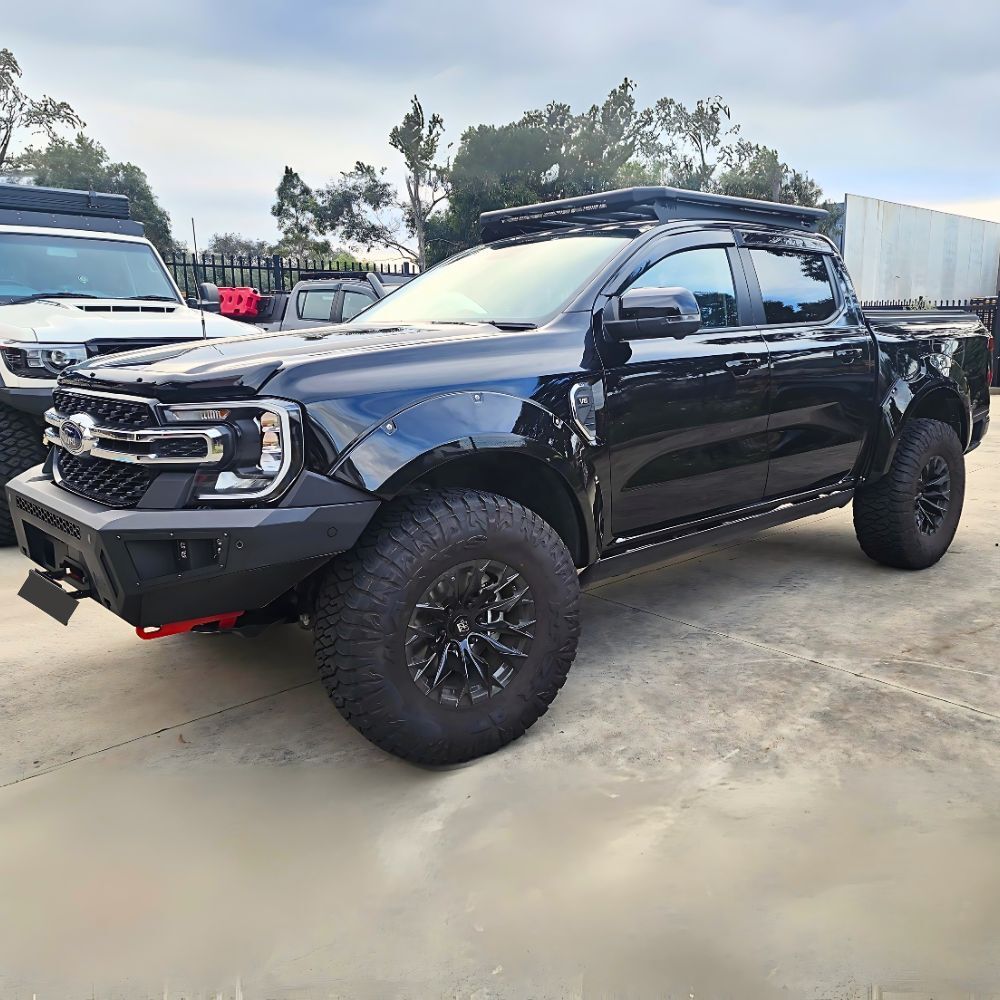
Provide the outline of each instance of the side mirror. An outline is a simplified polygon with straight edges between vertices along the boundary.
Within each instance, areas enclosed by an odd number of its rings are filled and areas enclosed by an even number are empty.
[[[220,312],[220,295],[218,286],[213,283],[203,282],[198,284],[198,297],[196,306],[201,308],[208,312]]]
[[[692,291],[681,287],[641,287],[629,289],[609,302],[604,315],[604,327],[611,339],[622,341],[668,337],[681,338],[694,333],[701,328],[702,320],[699,304]]]

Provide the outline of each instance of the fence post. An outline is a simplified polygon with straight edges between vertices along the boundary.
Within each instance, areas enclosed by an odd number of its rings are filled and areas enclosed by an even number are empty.
[[[284,284],[283,263],[280,255],[276,254],[272,256],[272,278],[273,290],[284,290]]]

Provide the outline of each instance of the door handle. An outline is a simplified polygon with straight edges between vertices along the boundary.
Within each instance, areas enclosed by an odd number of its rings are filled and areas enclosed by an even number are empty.
[[[760,367],[762,362],[760,358],[752,356],[748,356],[740,358],[733,358],[726,361],[724,366],[736,377],[742,377],[747,375],[752,371]]]
[[[834,350],[834,357],[838,359],[844,364],[851,364],[861,359],[864,354],[864,350],[860,347],[847,347]]]

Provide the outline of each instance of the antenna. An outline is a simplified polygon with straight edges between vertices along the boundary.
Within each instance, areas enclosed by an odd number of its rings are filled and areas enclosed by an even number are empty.
[[[199,282],[197,290],[202,333],[203,339],[207,339],[207,335],[204,311],[204,306],[200,284]],[[197,262],[198,252],[195,221],[192,216],[191,222],[193,246],[195,259],[195,277],[197,280]]]

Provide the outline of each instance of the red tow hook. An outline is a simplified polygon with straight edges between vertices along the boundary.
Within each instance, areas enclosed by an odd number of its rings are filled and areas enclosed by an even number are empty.
[[[234,628],[236,621],[244,614],[243,610],[224,614],[169,623],[161,626],[155,626],[137,627],[135,631],[139,639],[150,640],[174,635],[192,631],[196,626],[217,623],[220,631]]]

